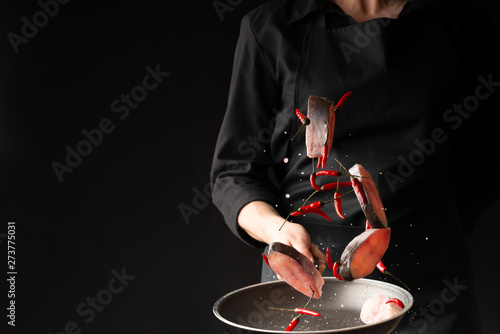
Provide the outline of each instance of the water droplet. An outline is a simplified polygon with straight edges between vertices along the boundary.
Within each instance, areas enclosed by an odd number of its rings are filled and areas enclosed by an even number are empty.
[[[298,156],[301,156],[302,154],[303,153],[298,153]]]
[[[347,153],[346,155],[346,159],[348,157]]]
[[[290,198],[290,194],[286,194],[285,196],[286,198]]]
[[[288,163],[289,161],[289,159],[288,158],[284,158],[284,163]]]
[[[284,134],[287,134],[287,131],[284,131]]]
[[[427,241],[430,239],[427,237],[424,239]]]

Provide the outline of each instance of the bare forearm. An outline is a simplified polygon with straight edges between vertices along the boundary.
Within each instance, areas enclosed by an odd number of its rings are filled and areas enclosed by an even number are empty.
[[[302,225],[290,222],[286,223],[280,231],[280,228],[286,220],[271,206],[265,202],[255,201],[246,205],[240,212],[238,220],[240,227],[244,229],[250,236],[259,241],[269,244],[273,242],[280,242],[292,246],[305,255],[313,261],[313,257],[310,251],[311,245],[311,241],[308,233]]]
[[[241,228],[245,230],[251,237],[259,241],[269,244],[276,240],[276,233],[285,220],[278,213],[272,206],[267,203],[260,201],[254,201],[243,207],[238,217],[238,222]]]

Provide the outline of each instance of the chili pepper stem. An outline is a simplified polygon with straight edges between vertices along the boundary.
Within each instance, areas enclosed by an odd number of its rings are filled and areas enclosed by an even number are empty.
[[[307,308],[310,303],[312,300],[314,296],[315,292],[310,285],[310,290],[312,291],[312,295],[310,297],[308,301],[304,307],[305,308]]]
[[[315,191],[304,201],[303,205],[304,205],[317,193],[319,192],[317,190]]]
[[[332,154],[333,159],[340,165],[340,167],[346,171],[346,175],[350,177],[369,178],[371,177],[367,176],[355,175],[350,174],[348,169],[334,156]]]
[[[295,317],[294,317],[285,330],[286,331],[292,331],[298,324],[300,320],[300,318],[302,314],[299,314]],[[306,309],[310,303],[313,298],[314,294],[314,291],[310,285],[310,288],[312,292],[312,294],[308,301],[304,307],[304,309]]]
[[[288,221],[288,217],[290,217],[290,213],[288,216],[284,221],[280,227],[278,231],[282,231],[281,230],[287,222]]]
[[[295,135],[293,136],[291,140],[293,141],[298,135],[306,125],[305,123],[302,123],[301,127],[299,129]]]
[[[384,269],[383,274],[385,274],[390,276],[397,281],[402,285],[409,291],[410,291],[410,288],[398,278],[391,273],[387,270],[385,270]]]
[[[334,156],[332,154],[332,156],[334,159],[340,166],[342,168],[346,171],[347,175],[351,176],[351,174],[350,174],[348,169]]]
[[[285,219],[283,223],[279,229],[280,232],[281,230],[284,226],[290,217],[292,213],[291,211]]]

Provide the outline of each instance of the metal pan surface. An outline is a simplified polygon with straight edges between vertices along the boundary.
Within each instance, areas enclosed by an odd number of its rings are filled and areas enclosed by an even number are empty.
[[[294,329],[293,333],[312,334],[342,333],[355,334],[367,333],[374,334],[388,334],[395,330],[402,319],[413,304],[413,297],[409,292],[395,285],[380,281],[368,279],[361,279],[346,283],[331,277],[325,277],[322,297],[311,302],[307,308],[321,313],[321,317],[302,316],[299,325]],[[309,298],[298,292],[282,280],[257,284],[233,291],[220,298],[213,306],[213,311],[216,317],[223,322],[227,330],[232,334],[271,333],[286,333],[285,328],[296,314],[292,312],[272,310],[268,307],[288,308],[293,309],[303,307]],[[362,306],[367,299],[382,292],[391,298],[398,298],[404,303],[405,309],[399,314],[384,321],[369,325],[364,324],[359,317]]]

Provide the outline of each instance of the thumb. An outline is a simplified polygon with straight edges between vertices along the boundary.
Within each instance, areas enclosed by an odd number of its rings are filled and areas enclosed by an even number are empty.
[[[293,246],[295,249],[304,255],[313,263],[314,263],[314,258],[310,250],[311,246],[311,245],[310,241],[307,245],[307,243],[299,243]]]

